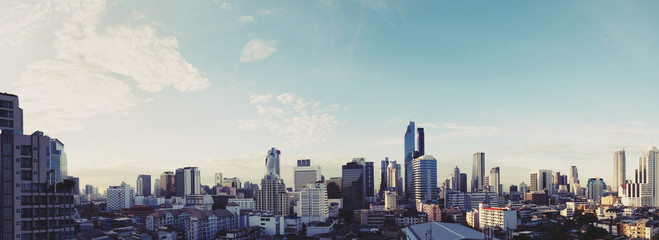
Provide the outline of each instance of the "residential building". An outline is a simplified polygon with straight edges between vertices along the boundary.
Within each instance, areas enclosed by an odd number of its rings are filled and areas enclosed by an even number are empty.
[[[483,190],[482,187],[485,182],[484,183],[485,173],[485,153],[483,152],[478,152],[473,154],[473,165],[471,183],[471,192],[478,192],[482,190]]]
[[[238,229],[238,217],[227,210],[221,209],[203,211],[195,208],[183,208],[174,210],[159,210],[147,216],[145,222],[147,231],[156,231],[161,227],[170,226],[176,230],[184,233],[184,239],[215,239],[216,234],[220,231],[225,230]]]
[[[111,186],[107,189],[107,193],[106,208],[111,211],[116,211],[134,206],[135,202],[135,196],[134,189],[130,187],[130,185],[123,182],[120,186]]]
[[[136,196],[150,196],[151,194],[151,176],[149,175],[138,175],[136,187]]]
[[[482,229],[492,227],[498,228],[504,230],[513,230],[517,229],[517,211],[505,208],[491,207],[486,203],[480,203],[478,211],[479,223],[479,228]]]
[[[11,132],[18,135],[23,135],[23,110],[19,106],[19,100],[18,96],[12,94],[6,93],[0,93],[0,132],[3,131],[10,133]]]
[[[659,197],[657,197],[659,189],[659,178],[655,177],[659,174],[657,170],[659,155],[659,151],[655,146],[651,146],[647,150],[642,152],[639,158],[638,169],[635,170],[635,176],[634,181],[626,184],[624,197],[622,203],[627,206],[634,206],[638,207],[643,206],[649,206],[654,207],[659,206]]]
[[[67,156],[64,150],[64,144],[60,140],[56,139],[51,139],[50,158],[46,160],[46,164],[48,169],[54,170],[55,176],[55,182],[62,182],[63,180],[68,178]]]
[[[457,207],[464,211],[466,211],[474,208],[478,208],[480,202],[484,202],[488,203],[492,206],[502,207],[505,203],[505,199],[498,197],[496,193],[492,192],[463,193],[458,192],[447,193],[444,202],[446,208]]]
[[[412,186],[413,198],[415,200],[420,200],[423,202],[436,202],[438,194],[437,177],[437,160],[433,156],[429,155],[424,155],[415,159],[413,163],[413,182]]]
[[[187,195],[197,195],[201,194],[200,173],[199,169],[196,167],[186,167],[184,168],[180,168],[176,170],[175,181],[176,196],[180,197],[184,197]]]
[[[265,235],[273,236],[280,235],[284,235],[286,226],[285,221],[285,217],[280,215],[275,215],[264,213],[254,213],[254,215],[250,215],[248,221],[250,227],[255,226],[262,227]]]
[[[320,181],[322,177],[321,170],[320,166],[311,166],[311,163],[309,159],[297,160],[297,165],[294,169],[294,190],[299,191],[308,184],[313,183]]]

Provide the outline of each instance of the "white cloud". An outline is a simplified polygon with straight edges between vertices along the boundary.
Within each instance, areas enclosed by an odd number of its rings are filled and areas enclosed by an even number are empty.
[[[219,7],[223,9],[227,9],[228,10],[233,9],[233,5],[227,2],[223,1],[214,0],[214,3]]]
[[[263,9],[259,9],[257,13],[260,15],[265,16],[274,16],[278,15],[283,12],[283,9],[279,8],[265,9],[261,8]]]
[[[48,132],[55,132],[79,129],[83,127],[79,120],[99,115],[130,109],[142,101],[135,96],[128,82],[134,82],[139,89],[150,92],[157,92],[171,86],[181,92],[205,89],[209,84],[208,79],[202,76],[199,70],[183,59],[178,49],[178,44],[175,36],[165,37],[157,36],[156,31],[151,25],[130,26],[122,25],[102,25],[101,20],[107,10],[105,1],[90,0],[71,4],[64,2],[57,6],[52,2],[45,4],[54,9],[55,13],[63,12],[67,14],[57,14],[43,13],[26,25],[33,25],[51,20],[55,22],[54,41],[51,45],[54,51],[54,58],[37,60],[25,67],[15,84],[22,101],[22,106],[30,111],[26,113],[26,127],[37,126]],[[24,12],[13,14],[32,16],[31,7],[18,8]],[[22,24],[25,20],[11,19]],[[40,9],[41,5],[37,3],[33,8]]]
[[[250,96],[250,104],[257,109],[258,118],[244,121],[239,124],[239,128],[245,130],[254,130],[262,128],[268,129],[272,133],[283,135],[289,139],[286,147],[294,147],[314,142],[324,142],[333,133],[331,129],[339,123],[332,114],[338,107],[338,105],[332,105],[325,107],[319,102],[302,98],[290,93],[284,93],[276,96],[277,101],[269,101],[275,95],[271,94]]]
[[[251,23],[256,23],[256,21],[254,17],[252,16],[242,16],[239,18],[239,22],[244,25]]]
[[[245,46],[242,51],[240,58],[240,62],[253,62],[265,59],[266,58],[277,51],[276,47],[278,43],[278,40],[273,40],[251,39]]]

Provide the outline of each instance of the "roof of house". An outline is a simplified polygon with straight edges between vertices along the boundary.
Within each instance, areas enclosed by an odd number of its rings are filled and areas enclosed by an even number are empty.
[[[232,213],[224,209],[220,209],[203,211],[195,208],[181,208],[183,209],[167,210],[160,210],[148,215],[155,218],[161,218],[165,216],[170,212],[174,217],[178,217],[181,214],[186,213],[195,218],[200,219],[206,219],[213,214],[217,217],[229,217],[234,215]]]
[[[433,239],[460,240],[479,239],[483,239],[483,236],[481,232],[474,230],[456,223],[431,222],[420,224],[412,225],[402,230],[407,234],[409,238],[407,239],[427,239],[426,234],[430,233]]]

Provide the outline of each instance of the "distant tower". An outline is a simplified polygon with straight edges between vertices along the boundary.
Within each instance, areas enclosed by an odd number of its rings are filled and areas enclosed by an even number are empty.
[[[592,200],[596,203],[599,204],[606,188],[606,184],[604,182],[602,178],[591,178],[588,180],[587,187],[587,197]]]
[[[138,175],[137,180],[137,190],[135,194],[137,196],[150,196],[151,194],[151,176],[149,175]]]
[[[438,196],[437,175],[437,160],[433,156],[429,155],[425,155],[415,159],[413,163],[413,182],[412,186],[413,192],[413,200],[420,200],[423,202],[431,201],[429,202],[436,202]]]
[[[503,196],[503,186],[500,181],[500,168],[498,167],[493,167],[490,172],[489,181],[490,191],[496,192],[498,196]]]
[[[280,173],[280,161],[279,156],[282,152],[273,147],[272,149],[268,151],[268,155],[266,157],[265,162],[266,170],[266,174],[267,174],[271,171],[275,173],[279,176],[281,176]]]
[[[465,173],[460,173],[460,192],[466,193],[467,191],[468,193],[467,183],[468,185],[467,174]]]
[[[414,159],[415,149],[415,124],[412,120],[407,127],[404,137],[404,162],[405,170],[404,181],[405,187],[404,189],[406,198],[411,200],[412,190],[411,192],[412,174],[412,163]]]
[[[166,197],[170,197],[174,195],[176,195],[176,188],[175,179],[176,181],[175,173],[170,171],[165,171],[167,172],[163,172],[160,176],[160,182],[161,196]]]
[[[200,185],[201,187],[200,180],[200,170],[196,167],[187,167],[183,168],[180,168],[176,170],[175,178],[175,182],[176,196],[180,197],[184,197],[188,195],[196,195],[201,194]]]
[[[474,192],[478,192],[482,190],[482,187],[485,182],[484,183],[485,173],[485,153],[483,152],[478,152],[473,154],[473,162],[471,191]]]
[[[381,161],[380,183],[379,192],[380,197],[384,198],[384,191],[388,186],[388,171],[389,161],[388,157],[385,157],[385,159]]]
[[[354,158],[352,162],[348,162],[348,163],[342,166],[342,184],[343,208],[350,211],[358,209],[365,209],[366,183],[365,179],[366,177],[365,162],[359,158]]]
[[[460,192],[460,188],[461,184],[460,180],[461,176],[460,169],[456,166],[454,169],[452,174],[451,175],[451,189],[456,192]]]
[[[617,192],[619,187],[622,185],[626,183],[626,156],[624,148],[623,150],[614,152],[614,183],[611,190]]]
[[[551,170],[541,169],[542,170],[535,171],[530,174],[530,178],[531,184],[530,191],[533,192],[542,192],[546,191],[549,195],[553,194],[553,175]]]
[[[297,160],[297,167],[294,168],[294,187],[295,191],[300,191],[304,187],[308,185],[306,184],[314,183],[321,180],[321,170],[320,166],[311,166],[310,159]]]
[[[216,173],[215,174],[215,186],[222,186],[223,178],[223,174],[220,172]]]

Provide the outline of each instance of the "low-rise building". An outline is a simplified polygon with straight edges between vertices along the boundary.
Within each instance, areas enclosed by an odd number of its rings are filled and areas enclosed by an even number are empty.
[[[238,220],[236,216],[227,210],[221,209],[205,211],[193,208],[185,208],[174,210],[160,210],[153,213],[146,217],[146,228],[150,231],[156,231],[159,227],[170,226],[185,233],[185,239],[213,239],[216,233],[221,230],[229,230],[238,228]]]
[[[515,230],[517,227],[517,211],[504,208],[499,208],[491,207],[486,203],[481,203],[478,210],[479,224],[479,228],[483,229],[484,228],[494,227],[499,228],[503,230]]]

